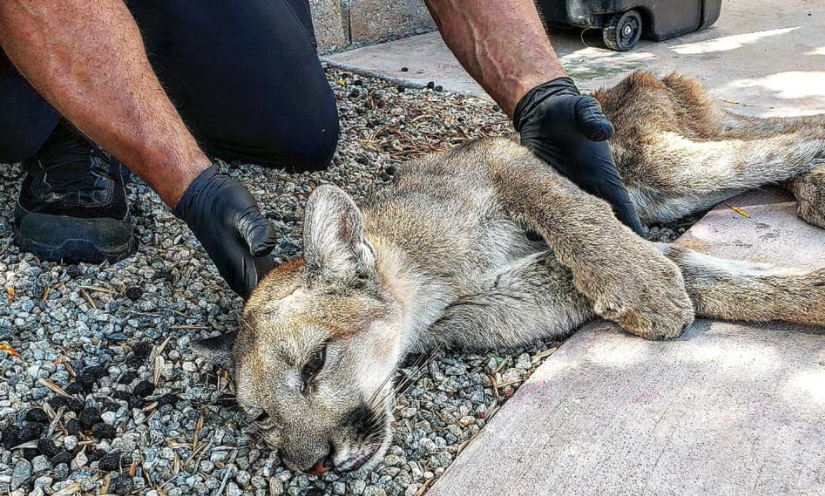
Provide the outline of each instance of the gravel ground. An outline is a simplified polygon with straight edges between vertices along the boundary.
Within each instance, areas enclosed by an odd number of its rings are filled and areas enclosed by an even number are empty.
[[[136,180],[129,187],[140,250],[135,256],[114,265],[65,265],[40,262],[10,245],[12,214],[18,183],[0,180],[0,287],[5,288],[0,314],[0,493],[15,496],[53,494],[242,495],[290,495],[353,494],[373,496],[422,494],[515,390],[558,345],[552,342],[480,355],[439,353],[421,366],[411,365],[398,373],[412,383],[397,399],[393,444],[382,464],[368,474],[311,476],[294,473],[283,467],[276,453],[265,446],[233,405],[231,382],[226,372],[209,366],[190,352],[190,342],[236,328],[242,301],[231,293],[185,226],[176,220],[150,189]],[[410,89],[329,69],[328,75],[341,107],[342,139],[333,164],[326,172],[292,175],[251,165],[228,164],[224,169],[250,187],[281,237],[275,256],[282,261],[299,256],[304,203],[312,188],[323,183],[336,183],[358,199],[375,186],[392,180],[396,165],[408,158],[456,144],[469,138],[511,132],[509,122],[496,106],[482,100],[432,89]],[[652,238],[670,240],[686,226],[671,226],[652,231]],[[0,173],[8,177],[20,173],[19,167],[0,165]]]

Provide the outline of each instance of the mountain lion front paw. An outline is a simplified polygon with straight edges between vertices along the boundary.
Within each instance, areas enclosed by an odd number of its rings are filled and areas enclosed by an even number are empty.
[[[602,317],[615,322],[628,331],[645,339],[658,340],[678,337],[688,325],[692,323],[695,317],[694,308],[685,288],[683,277],[678,267],[647,243],[639,240],[628,251],[613,249],[614,257],[586,277],[577,277],[575,281],[578,288],[593,301],[595,312]]]
[[[791,188],[795,195],[798,202],[797,211],[799,217],[811,224],[821,228],[825,228],[825,165],[814,168],[806,174],[796,179],[793,183]]]

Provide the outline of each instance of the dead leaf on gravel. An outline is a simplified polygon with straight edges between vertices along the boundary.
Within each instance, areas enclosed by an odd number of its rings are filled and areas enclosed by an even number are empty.
[[[6,342],[0,342],[0,352],[4,352],[9,355],[14,357],[18,357],[21,356],[19,352]]]
[[[152,383],[157,385],[159,381],[165,364],[165,359],[159,355],[154,358],[153,364],[153,372]]]
[[[531,357],[531,363],[536,364],[545,358],[553,354],[557,349],[557,347],[554,347],[547,349],[540,352]]]
[[[44,386],[61,396],[70,397],[70,395],[62,388],[56,384],[44,378],[38,380]]]
[[[97,307],[94,302],[89,295],[85,290],[82,286],[81,286],[80,291],[82,295],[86,300],[91,308],[93,309],[97,309]]]
[[[12,448],[12,451],[20,449],[30,449],[37,448],[37,444],[38,444],[37,440],[33,440],[31,441],[26,442],[17,445]]]

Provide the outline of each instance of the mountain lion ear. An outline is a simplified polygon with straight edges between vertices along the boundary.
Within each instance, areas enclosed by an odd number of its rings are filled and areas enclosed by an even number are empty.
[[[355,277],[367,277],[375,274],[375,254],[365,235],[362,215],[355,203],[344,191],[332,185],[322,185],[315,190],[307,201],[304,229],[304,258],[308,275],[328,279],[343,279]]]
[[[237,335],[237,331],[231,331],[220,336],[212,338],[197,341],[192,344],[192,348],[195,353],[203,358],[208,362],[212,364],[230,371],[234,372],[234,363],[231,352]]]

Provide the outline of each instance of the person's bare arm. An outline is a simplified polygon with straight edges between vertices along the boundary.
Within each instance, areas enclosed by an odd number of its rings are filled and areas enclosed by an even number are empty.
[[[275,233],[260,211],[253,197],[243,185],[220,173],[201,150],[162,88],[148,61],[137,25],[122,0],[0,0],[0,44],[15,66],[46,99],[84,134],[111,153],[152,187],[171,208],[176,216],[184,220],[198,238],[222,275],[236,292],[246,297],[274,264],[269,254],[277,242]]]
[[[535,6],[532,0],[499,0],[477,1],[447,0],[426,0],[426,4],[438,26],[446,43],[467,71],[502,108],[511,117],[518,102],[528,91],[542,83],[566,75],[546,34]]]
[[[547,36],[533,0],[489,0],[485,1],[425,0],[447,45],[467,71],[514,121],[514,127],[520,134],[522,143],[584,190],[608,200],[619,218],[639,234],[644,230],[616,167],[607,140],[613,135],[613,128],[595,99],[581,94],[572,79],[568,78]]]
[[[88,137],[114,155],[153,188],[170,207],[174,207],[192,180],[210,166],[210,161],[201,150],[166,95],[149,64],[137,25],[122,0],[1,0],[0,5],[0,44],[13,63],[43,97]]]

